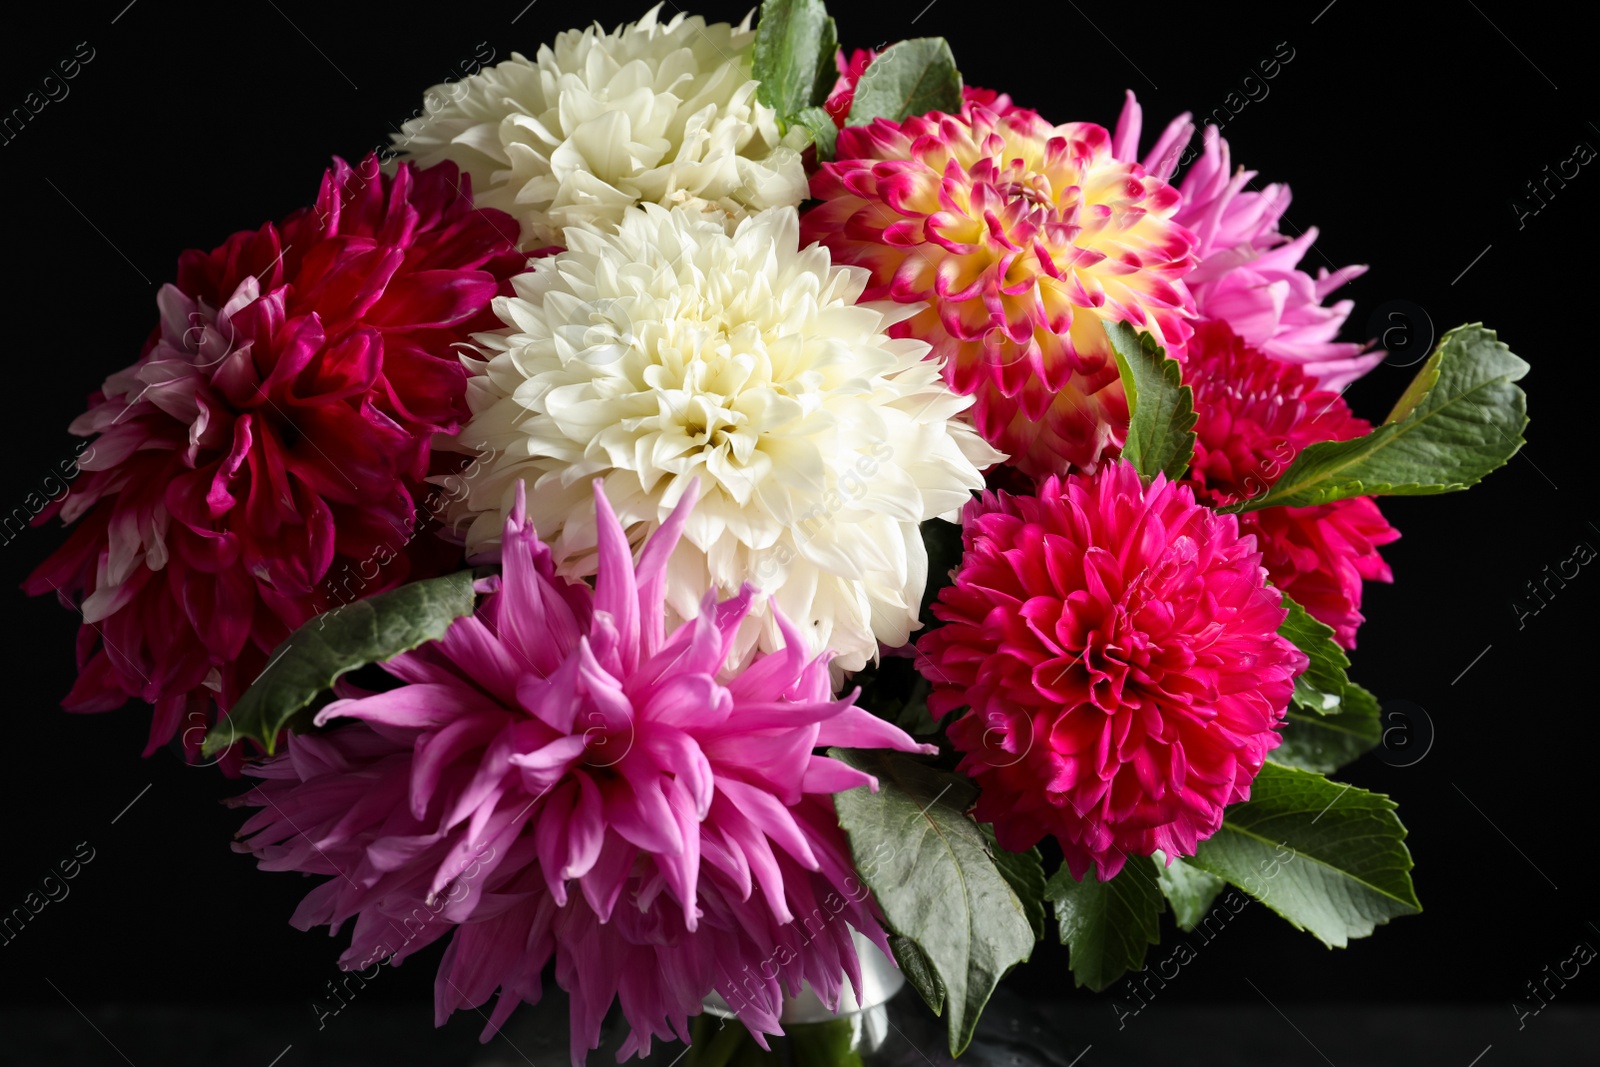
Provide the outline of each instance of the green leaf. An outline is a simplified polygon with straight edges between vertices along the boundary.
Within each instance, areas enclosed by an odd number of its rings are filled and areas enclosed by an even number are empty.
[[[1423,363],[1384,421],[1384,425],[1401,422],[1417,409],[1436,386],[1441,373],[1444,350],[1441,344]]]
[[[1368,936],[1379,923],[1421,911],[1409,873],[1413,862],[1403,842],[1406,832],[1394,813],[1395,805],[1385,796],[1334,782],[1312,772],[1266,763],[1251,786],[1251,800],[1228,807],[1221,830],[1200,845],[1190,863],[1233,884],[1330,947],[1345,947],[1349,939]]]
[[[278,734],[343,673],[393,657],[443,635],[455,619],[470,614],[474,607],[473,573],[465,571],[443,577],[413,582],[317,616],[296,630],[277,648],[265,668],[227,715],[209,731],[202,746],[203,755],[215,755],[242,738],[256,740],[269,755],[274,752]]]
[[[1346,672],[1349,665],[1348,657],[1334,639],[1334,630],[1311,616],[1285,593],[1282,602],[1288,613],[1278,632],[1306,654],[1310,662],[1306,670],[1294,680],[1293,704],[1322,715],[1338,714],[1346,687],[1350,685]]]
[[[1522,432],[1527,423],[1525,393],[1513,383],[1524,377],[1530,366],[1497,340],[1495,333],[1475,323],[1447,332],[1385,423],[1358,439],[1314,443],[1303,450],[1267,493],[1220,510],[1247,511],[1275,505],[1308,506],[1361,495],[1426,495],[1465,489],[1510,460],[1524,442]]]
[[[917,674],[912,684],[910,694],[888,721],[915,737],[924,738],[941,733],[941,727],[928,710],[927,699],[932,690],[932,684],[925,678]]]
[[[1074,880],[1069,868],[1063,865],[1045,886],[1045,894],[1052,902],[1059,925],[1061,943],[1068,946],[1070,966],[1076,986],[1087,986],[1097,992],[1109,987],[1124,973],[1142,968],[1147,947],[1159,941],[1159,917],[1165,908],[1157,877],[1142,861],[1130,862],[1109,882],[1101,882],[1092,868],[1081,882]]]
[[[782,124],[786,124],[806,108],[823,102],[836,77],[834,62],[837,45],[836,26],[821,0],[766,0],[762,6],[752,57],[752,74],[759,83],[756,93],[757,99],[775,110]]]
[[[819,35],[816,53],[815,73],[807,105],[820,108],[831,94],[839,76],[836,60],[839,50],[839,45],[835,20],[830,16],[823,25]],[[794,113],[799,114],[806,110],[802,108]]]
[[[935,967],[915,941],[896,934],[888,934],[888,940],[896,962],[909,983],[918,991],[935,1015],[941,1015],[947,993]]]
[[[1102,323],[1110,340],[1127,397],[1130,419],[1122,454],[1146,480],[1164,472],[1169,480],[1181,479],[1190,462],[1196,438],[1192,388],[1182,384],[1179,364],[1168,357],[1147,331],[1138,333],[1125,323]]]
[[[806,129],[810,133],[812,141],[816,148],[816,154],[818,162],[830,161],[834,156],[837,134],[837,128],[830,114],[820,107],[807,107],[790,118],[790,124]]]
[[[1221,879],[1197,868],[1180,858],[1172,857],[1169,866],[1159,851],[1151,857],[1157,870],[1157,877],[1161,891],[1171,905],[1177,925],[1185,932],[1192,932],[1209,912],[1216,897],[1226,883]]]
[[[982,828],[985,834],[991,856],[1024,907],[1036,941],[1045,937],[1045,919],[1044,896],[1045,879],[1042,857],[1037,848],[1031,848],[1024,852],[1013,852],[999,845],[991,826],[983,823]]]
[[[878,778],[879,792],[858,788],[836,794],[833,802],[848,835],[858,871],[875,896],[891,932],[916,944],[943,990],[918,985],[929,1005],[942,1000],[947,1012],[951,1055],[958,1055],[969,1044],[982,1009],[1006,971],[1028,958],[1036,941],[1028,905],[1012,886],[1011,877],[998,863],[985,831],[966,814],[978,791],[970,780],[892,751],[831,749],[828,754]],[[914,970],[907,979],[919,980]]]
[[[834,86],[838,81],[838,65],[835,61],[838,57],[838,27],[834,23],[834,18],[824,24],[816,46],[816,77],[811,78],[811,93],[810,106],[821,107],[834,92]]]
[[[959,113],[962,103],[962,83],[949,44],[942,38],[920,38],[901,41],[884,50],[866,69],[858,83],[846,126],[864,126],[879,117],[898,122],[908,117],[935,111]]]
[[[1339,714],[1330,717],[1317,713],[1304,713],[1292,707],[1287,712],[1279,746],[1267,754],[1267,760],[1282,765],[1320,773],[1331,773],[1351,762],[1380,743],[1382,736],[1379,706],[1375,696],[1351,682],[1346,688]]]

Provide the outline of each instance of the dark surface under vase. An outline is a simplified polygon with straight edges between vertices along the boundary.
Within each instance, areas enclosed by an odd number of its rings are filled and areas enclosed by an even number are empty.
[[[1036,1006],[1003,990],[996,995],[967,1054],[952,1062],[945,1047],[942,1028],[908,988],[893,1001],[900,1043],[884,1044],[885,1064],[979,1067],[1168,1067],[1177,1060],[1200,1067],[1382,1067],[1437,1063],[1454,1067],[1562,1067],[1595,1062],[1595,1034],[1600,1031],[1600,1009],[1552,1005],[1520,1029],[1504,1003],[1449,1007],[1279,1004],[1282,1012],[1266,1005],[1154,1006],[1120,1021],[1108,998],[1073,997],[1069,1002]],[[484,1020],[464,1011],[439,1031],[428,1026],[429,1005],[356,1002],[318,1029],[303,1003],[246,1007],[106,1005],[8,1007],[0,1010],[0,1062],[19,1067],[70,1067],[228,1064],[243,1067],[529,1067],[566,1067],[565,998],[553,991],[546,1004],[521,1010],[505,1034],[482,1046],[476,1040]],[[685,1052],[682,1045],[657,1046],[652,1062],[663,1067]],[[588,1061],[595,1066],[615,1061],[597,1052]]]

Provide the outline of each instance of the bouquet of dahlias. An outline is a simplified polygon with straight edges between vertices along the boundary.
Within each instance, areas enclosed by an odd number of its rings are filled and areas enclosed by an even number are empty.
[[[964,1049],[997,982],[1045,936],[1048,902],[1077,983],[1101,990],[1141,964],[1169,904],[1182,930],[1251,897],[1333,947],[1419,908],[1393,802],[1326,777],[1379,742],[1379,702],[1347,676],[1366,581],[1391,579],[1379,549],[1397,537],[1374,498],[1463,490],[1506,462],[1523,443],[1525,363],[1477,324],[1450,331],[1380,425],[1353,415],[1340,394],[1385,354],[1335,339],[1352,305],[1326,302],[1361,266],[1310,276],[1298,264],[1316,233],[1280,234],[1289,191],[1232,166],[1226,142],[1180,115],[1147,146],[1132,93],[1114,127],[1053,120],[962,80],[945,41],[922,38],[846,55],[820,0],[766,0],[753,28],[678,15],[577,31],[436,90],[386,154],[329,168],[310,207],[182,258],[139,359],[109,377],[71,430],[93,440],[58,511],[72,533],[26,584],[82,613],[73,712],[151,704],[150,743],[255,779],[238,845],[267,868],[322,876],[291,922],[352,928],[340,965],[359,971],[442,942],[435,1015],[488,1005],[485,1040],[552,981],[569,995],[572,1063],[583,1063],[615,1002],[625,1021],[624,1057],[679,1039],[714,995],[763,1044],[805,986],[830,1007],[861,986],[863,945],[888,954]]]

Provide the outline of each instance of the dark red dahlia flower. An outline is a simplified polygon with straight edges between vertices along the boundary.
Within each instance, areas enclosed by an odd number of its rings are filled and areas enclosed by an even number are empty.
[[[1189,346],[1184,378],[1195,390],[1197,444],[1187,479],[1200,499],[1218,506],[1261,495],[1279,478],[1302,448],[1319,441],[1346,440],[1368,433],[1371,425],[1352,414],[1339,394],[1318,389],[1316,381],[1295,364],[1276,361],[1249,347],[1222,322],[1198,325]],[[1358,497],[1310,507],[1271,507],[1240,515],[1241,533],[1255,533],[1271,581],[1334,631],[1338,642],[1353,649],[1359,624],[1363,580],[1392,581],[1392,573],[1376,549],[1400,537],[1369,497]]]
[[[497,326],[489,304],[526,260],[514,250],[517,226],[508,215],[473,208],[469,183],[449,164],[421,171],[403,163],[390,178],[370,155],[357,170],[338,158],[324,177],[317,203],[274,225],[235,234],[213,252],[189,251],[180,258],[177,280],[159,293],[160,320],[137,363],[109,377],[70,430],[96,439],[78,464],[84,473],[57,507],[74,532],[23,584],[30,595],[53,591],[84,617],[77,648],[80,678],[63,702],[68,711],[110,711],[134,696],[156,705],[147,754],[184,729],[184,747],[194,753],[215,707],[229,708],[285,635],[322,609],[394,586],[428,568],[432,536],[417,537],[418,503],[434,433],[453,433],[466,416],[465,373],[452,348],[475,331]],[[349,568],[362,578],[336,593],[328,579]]]

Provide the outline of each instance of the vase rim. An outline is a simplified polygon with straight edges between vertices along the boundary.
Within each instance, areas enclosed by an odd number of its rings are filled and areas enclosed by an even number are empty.
[[[838,1011],[831,1011],[807,982],[798,994],[785,997],[780,1019],[781,1024],[808,1024],[846,1017],[876,1008],[888,1002],[905,984],[905,977],[893,960],[868,938],[852,927],[851,937],[859,959],[862,989],[857,991],[849,980],[845,981],[841,990]],[[719,994],[713,993],[704,998],[703,1005],[706,1012],[728,1019],[737,1018],[737,1014]]]

